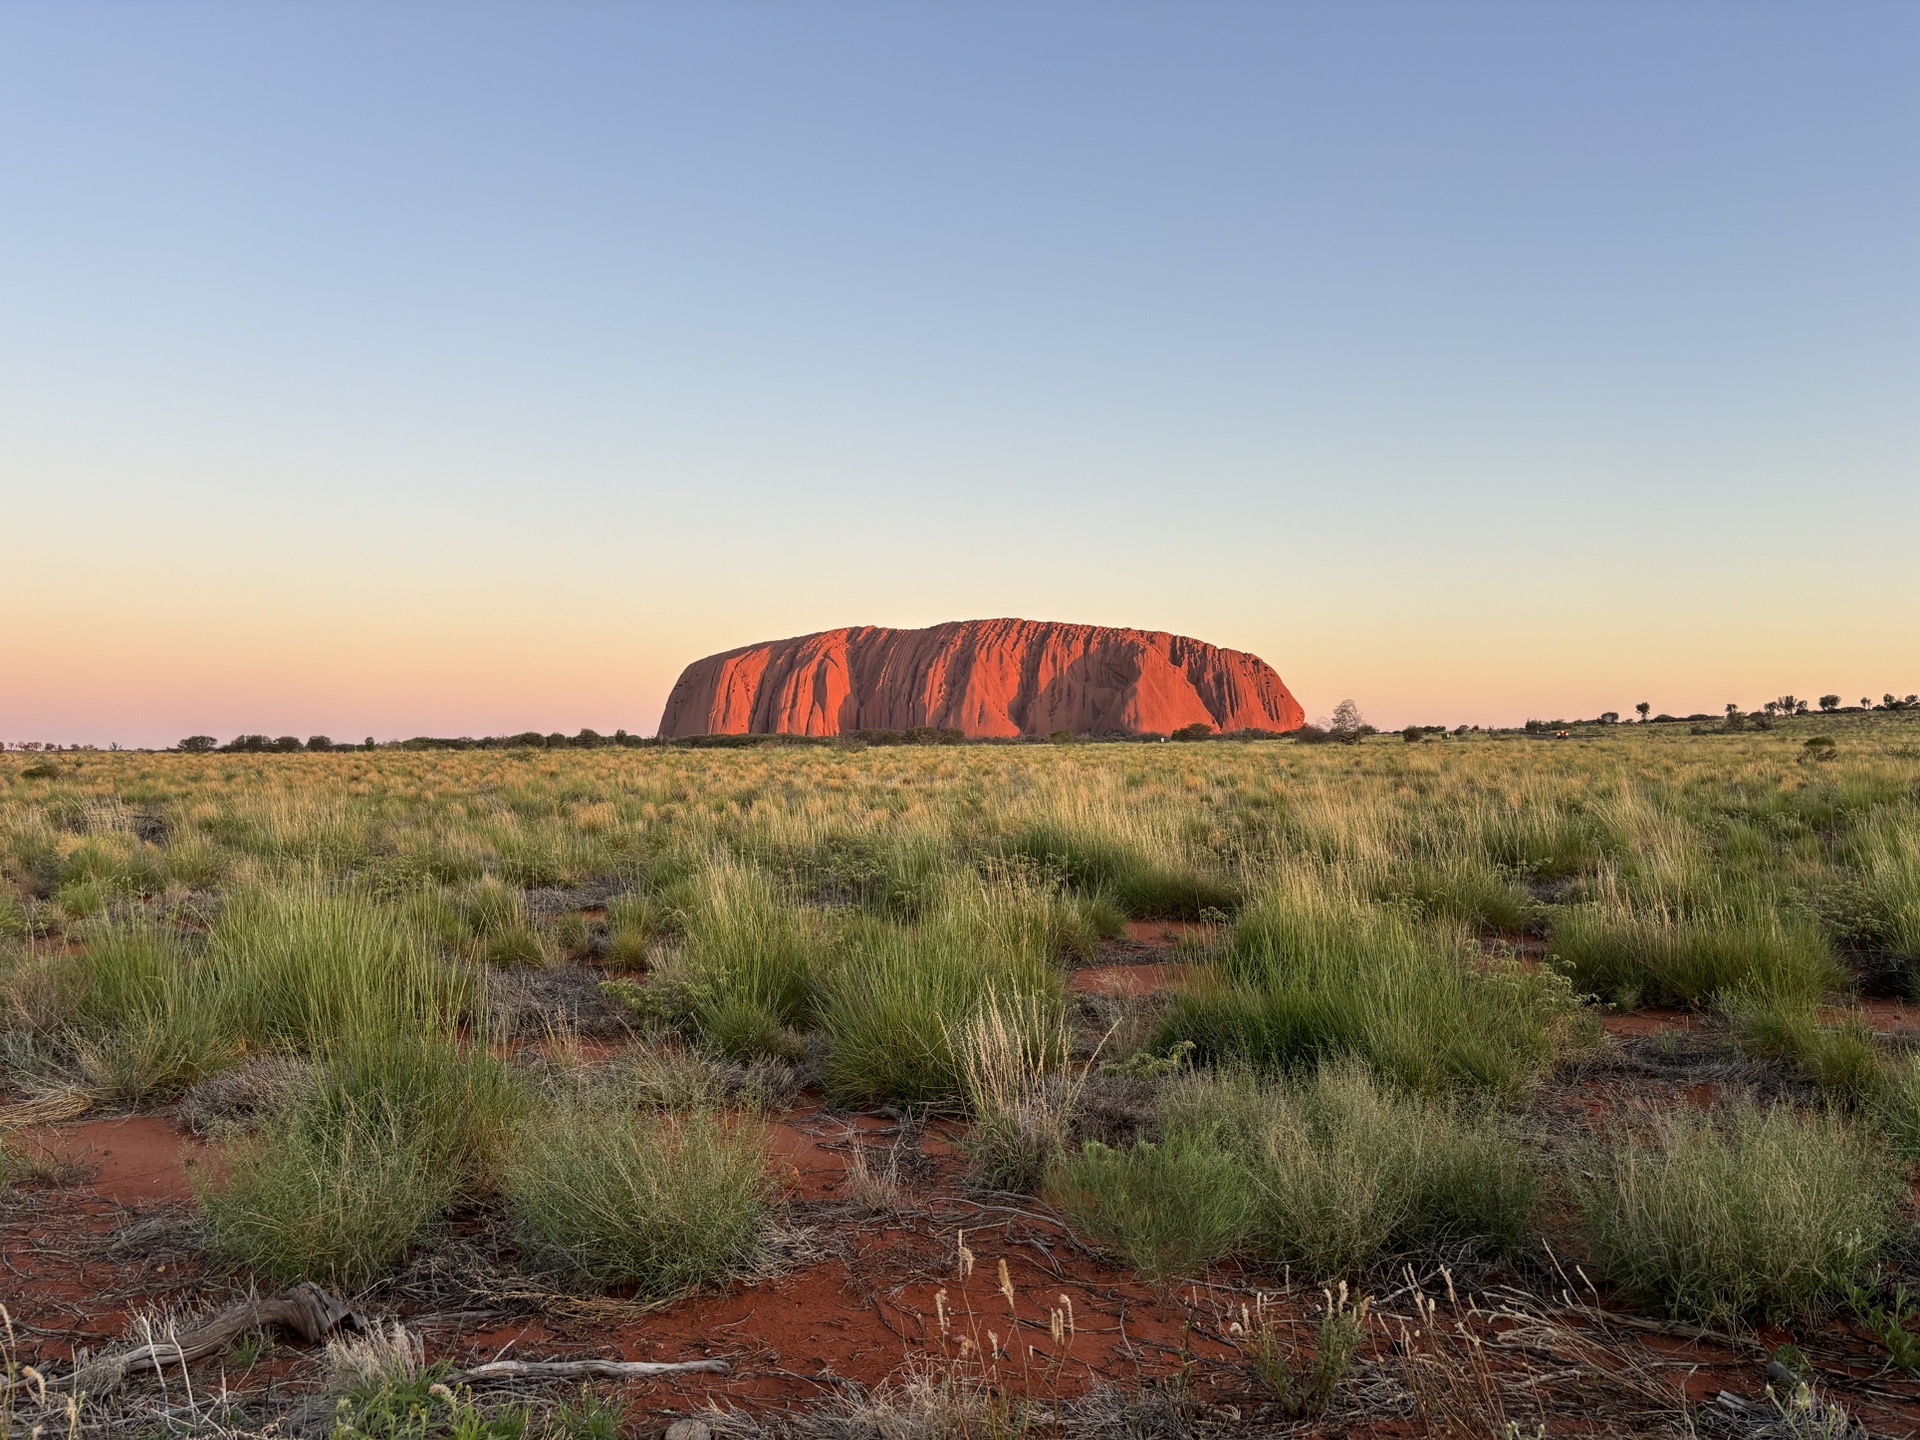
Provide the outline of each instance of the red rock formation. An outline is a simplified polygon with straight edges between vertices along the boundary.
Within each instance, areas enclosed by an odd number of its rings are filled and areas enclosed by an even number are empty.
[[[853,627],[751,646],[697,660],[682,673],[667,702],[658,733],[669,738],[719,733],[830,736],[864,729],[957,728],[970,738],[1077,733],[1167,734],[1196,723],[1220,730],[1290,731],[1304,723],[1303,710],[1276,673],[1257,657],[1162,632],[1002,619],[948,623],[918,630]]]

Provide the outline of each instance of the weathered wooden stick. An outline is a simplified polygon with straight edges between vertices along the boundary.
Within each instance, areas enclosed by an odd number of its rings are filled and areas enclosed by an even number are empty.
[[[616,1379],[629,1379],[695,1372],[730,1373],[727,1362],[715,1359],[677,1362],[632,1362],[597,1359],[571,1361],[537,1362],[507,1360],[495,1361],[449,1375],[449,1382],[460,1383],[501,1379],[568,1379],[592,1376]]]
[[[309,1282],[279,1295],[239,1302],[174,1340],[154,1342],[88,1359],[67,1376],[46,1381],[47,1389],[77,1389],[98,1397],[114,1390],[136,1367],[186,1364],[224,1349],[237,1337],[255,1328],[278,1327],[311,1344],[343,1325],[362,1326],[365,1322],[349,1305]]]

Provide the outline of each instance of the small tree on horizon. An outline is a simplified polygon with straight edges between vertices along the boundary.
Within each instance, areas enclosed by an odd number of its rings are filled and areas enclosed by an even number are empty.
[[[1819,697],[1819,707],[1824,712],[1836,711],[1840,704],[1840,696],[1836,694],[1829,694]]]
[[[219,743],[216,737],[209,735],[193,735],[180,740],[178,748],[184,753],[206,753],[214,751]]]
[[[1343,700],[1336,706],[1328,727],[1330,733],[1343,740],[1350,742],[1358,740],[1365,725],[1364,718],[1353,700],[1349,698]]]
[[[1650,702],[1643,701],[1637,703],[1634,708],[1639,717],[1640,723],[1647,723],[1652,708]]]

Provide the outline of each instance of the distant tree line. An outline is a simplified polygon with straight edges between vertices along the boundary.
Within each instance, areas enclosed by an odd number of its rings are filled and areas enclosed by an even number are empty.
[[[425,750],[586,749],[612,747],[748,748],[773,745],[902,746],[955,745],[967,742],[958,728],[925,726],[902,729],[863,729],[836,736],[713,734],[670,739],[633,735],[621,728],[607,736],[587,727],[572,735],[531,731],[483,738],[417,736],[406,740],[337,742],[322,734],[308,737],[242,734],[222,745],[214,735],[188,735],[176,748],[185,753],[319,753],[384,749]],[[1171,736],[1068,732],[977,743],[1024,744],[1084,740],[1154,742],[1164,738],[1182,742],[1289,738],[1300,744],[1354,743],[1377,732],[1350,698],[1339,703],[1332,715],[1285,733],[1256,730],[1221,732],[1202,722],[1179,728]],[[1688,723],[1728,731],[1770,728],[1776,719],[1811,714],[1815,703],[1822,714],[1920,711],[1920,694],[1896,695],[1888,691],[1878,704],[1863,696],[1858,706],[1843,706],[1839,694],[1824,694],[1814,702],[1786,693],[1751,711],[1729,701],[1722,714],[1653,714],[1650,701],[1634,705],[1641,724]],[[1589,720],[1528,719],[1521,730],[1529,735],[1621,723],[1620,711],[1607,711]],[[1432,736],[1479,734],[1481,726],[1408,725],[1398,733],[1410,744]],[[19,750],[59,751],[59,745],[14,741]]]

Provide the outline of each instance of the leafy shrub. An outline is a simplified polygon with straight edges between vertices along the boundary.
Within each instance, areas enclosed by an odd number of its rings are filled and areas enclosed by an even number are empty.
[[[1803,1117],[1788,1109],[1742,1106],[1716,1116],[1683,1113],[1657,1118],[1644,1133],[1620,1136],[1592,1162],[1593,1178],[1572,1177],[1586,1244],[1604,1276],[1641,1299],[1678,1315],[1717,1324],[1755,1317],[1782,1320],[1810,1315],[1827,1307],[1864,1273],[1888,1238],[1896,1190],[1888,1173],[1855,1131],[1834,1116]]]
[[[1316,1327],[1316,1351],[1309,1361],[1283,1332],[1288,1328],[1285,1320],[1263,1295],[1255,1307],[1241,1306],[1241,1320],[1230,1324],[1228,1332],[1247,1356],[1285,1414],[1299,1420],[1323,1414],[1337,1388],[1348,1375],[1368,1332],[1369,1301],[1350,1302],[1344,1282],[1336,1292],[1328,1291],[1328,1303]]]

